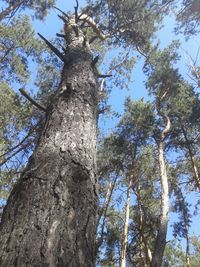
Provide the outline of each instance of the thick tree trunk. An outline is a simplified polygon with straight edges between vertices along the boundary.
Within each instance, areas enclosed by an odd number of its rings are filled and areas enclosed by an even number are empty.
[[[95,72],[92,65],[92,54],[85,44],[81,36],[71,40],[66,57],[69,63],[64,66],[61,83],[51,104],[48,108],[46,122],[35,151],[29,161],[28,165],[21,178],[12,191],[3,214],[0,231],[0,267],[14,266],[20,267],[27,266],[46,266],[85,267],[94,266],[95,238],[97,211],[97,189],[96,166],[96,137],[97,105],[97,81]]]

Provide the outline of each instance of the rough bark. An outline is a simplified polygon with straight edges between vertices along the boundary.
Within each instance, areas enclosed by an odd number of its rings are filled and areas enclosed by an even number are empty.
[[[125,216],[124,229],[122,243],[121,258],[120,267],[125,267],[126,265],[126,254],[128,238],[128,228],[129,224],[130,210],[130,197],[132,185],[132,177],[130,177],[128,183],[127,193],[126,197],[125,210]]]
[[[164,155],[164,139],[166,135],[170,132],[171,125],[169,117],[162,111],[161,110],[160,104],[160,100],[164,98],[166,96],[164,95],[163,94],[162,98],[158,99],[157,105],[157,109],[158,113],[162,118],[165,124],[165,127],[160,134],[160,136],[158,144],[158,162],[160,174],[161,192],[161,212],[159,220],[158,231],[155,242],[153,254],[152,256],[151,267],[161,267],[163,258],[163,256],[166,244],[166,240],[168,223],[169,201],[169,193],[168,180]]]
[[[85,267],[94,266],[94,255],[97,212],[97,189],[96,166],[96,132],[97,110],[97,80],[94,68],[92,64],[92,55],[85,43],[82,35],[71,34],[68,48],[65,56],[69,63],[64,66],[60,85],[52,102],[47,109],[45,124],[35,151],[31,157],[26,169],[10,195],[7,205],[4,211],[0,228],[0,267],[14,266],[18,267],[29,266],[59,266],[76,267],[81,266]]]

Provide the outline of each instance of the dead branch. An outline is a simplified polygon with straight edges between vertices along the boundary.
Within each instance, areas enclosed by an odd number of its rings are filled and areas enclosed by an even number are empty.
[[[56,15],[65,23],[63,24],[67,24],[69,19],[68,20],[64,17],[60,15]]]
[[[99,73],[98,78],[103,78],[112,77],[112,74],[108,75],[110,74],[100,74]]]
[[[69,15],[67,14],[63,11],[55,6],[53,6],[54,8],[60,12],[66,17],[69,19]]]
[[[65,35],[63,34],[56,33],[57,38],[58,37],[65,38]]]
[[[29,96],[23,88],[20,88],[19,90],[21,94],[25,97],[34,105],[41,110],[45,112],[46,112],[46,108],[45,108],[39,104],[33,99]]]
[[[78,12],[79,4],[78,0],[76,0],[76,6],[74,7],[75,11],[75,22],[77,25],[79,18]]]
[[[38,34],[43,41],[44,39],[44,41],[47,45],[52,51],[54,53],[65,63],[67,63],[65,58],[63,54],[54,46],[44,37],[39,33]]]

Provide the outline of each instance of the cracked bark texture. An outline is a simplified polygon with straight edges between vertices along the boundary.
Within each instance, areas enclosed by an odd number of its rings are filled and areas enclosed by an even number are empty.
[[[69,45],[65,56],[69,63],[64,66],[60,85],[51,104],[47,109],[46,122],[35,151],[31,157],[23,174],[11,193],[4,211],[0,228],[0,267],[17,266],[21,267],[28,266],[63,266],[67,267],[94,266],[95,235],[97,212],[97,189],[96,166],[96,141],[97,107],[97,80],[94,68],[92,66],[92,54],[87,46],[83,45],[83,38],[80,36],[73,39]]]

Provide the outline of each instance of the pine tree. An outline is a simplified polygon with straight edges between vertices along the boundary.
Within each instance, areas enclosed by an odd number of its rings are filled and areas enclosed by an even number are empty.
[[[35,151],[31,157],[27,166],[11,193],[2,217],[0,242],[1,246],[0,262],[1,266],[17,266],[34,265],[41,266],[45,265],[52,266],[94,266],[94,259],[97,201],[96,152],[97,93],[97,73],[92,54],[84,35],[78,25],[77,14],[72,17],[65,18],[67,47],[64,56],[42,37],[45,41],[64,63],[60,85],[51,102],[46,108],[46,120]]]

